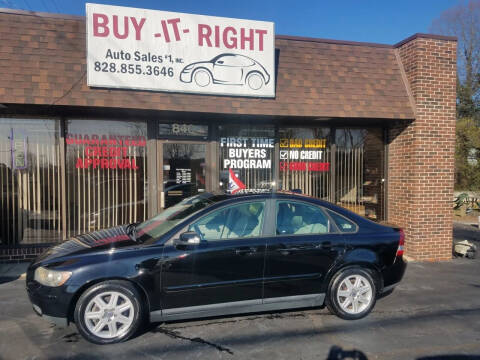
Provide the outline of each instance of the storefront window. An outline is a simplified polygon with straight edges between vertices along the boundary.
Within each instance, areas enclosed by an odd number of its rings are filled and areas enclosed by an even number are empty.
[[[0,186],[1,190],[0,205],[0,245],[30,244],[55,242],[61,239],[62,220],[61,201],[62,188],[61,181],[59,136],[60,132],[60,124],[58,120],[44,119],[34,119],[0,118]]]
[[[331,154],[330,147],[330,128],[280,128],[279,133],[279,168],[280,184],[279,188],[283,190],[297,190],[304,194],[327,200],[331,199],[330,175],[331,169],[330,158]]]
[[[143,221],[147,216],[147,154],[146,149],[147,127],[145,122],[90,120],[67,120],[66,125],[66,167],[67,177],[66,181],[67,191],[67,227],[69,236],[77,234],[128,223]]]
[[[359,214],[375,220],[382,220],[384,217],[383,190],[384,180],[384,149],[383,132],[381,128],[359,129],[343,128],[345,129],[336,129],[335,193],[335,202]]]
[[[252,126],[246,125],[223,125],[219,126],[219,148],[220,160],[219,164],[220,174],[220,188],[230,193],[236,193],[244,191],[255,192],[269,191],[274,186],[274,175],[273,171],[275,164],[274,152],[275,144],[275,132],[273,126]]]
[[[163,143],[163,180],[164,202],[164,207],[167,208],[176,204],[186,198],[190,197],[206,190],[206,165],[205,161],[206,153],[206,144],[190,143]]]

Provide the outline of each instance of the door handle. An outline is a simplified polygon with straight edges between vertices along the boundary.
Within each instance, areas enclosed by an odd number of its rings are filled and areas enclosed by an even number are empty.
[[[255,247],[252,247],[248,248],[241,248],[235,249],[235,254],[238,255],[249,255],[253,254],[257,252],[257,249]]]
[[[286,245],[283,243],[281,243],[277,249],[274,250],[282,255],[286,256],[291,254],[291,251],[289,251],[293,248]]]
[[[280,244],[280,247],[275,250],[283,255],[289,255],[289,254],[298,252],[311,250],[315,248],[311,245],[306,244],[302,244],[295,246],[294,245],[290,246],[284,244]]]
[[[323,242],[321,245],[321,248],[326,249],[331,249],[332,247],[332,243],[329,241],[325,241],[327,242]]]

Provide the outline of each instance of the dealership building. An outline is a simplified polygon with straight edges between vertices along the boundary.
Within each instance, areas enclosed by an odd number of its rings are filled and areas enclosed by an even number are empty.
[[[210,191],[231,191],[232,178],[239,192],[262,192],[276,190],[293,190],[340,205],[373,220],[397,224],[406,230],[406,255],[417,260],[450,260],[452,251],[452,211],[456,110],[456,38],[419,33],[393,45],[275,35],[272,23],[92,5],[85,17],[0,9],[0,210],[0,262],[23,261],[36,256],[47,247],[73,235],[146,219],[193,194]]]

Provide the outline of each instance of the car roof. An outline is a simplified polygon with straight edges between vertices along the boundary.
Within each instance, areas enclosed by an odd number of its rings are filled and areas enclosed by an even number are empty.
[[[286,199],[300,201],[306,201],[313,204],[323,206],[323,207],[338,213],[349,218],[349,219],[354,221],[359,225],[361,224],[365,226],[378,226],[378,224],[362,216],[355,213],[350,210],[337,205],[331,202],[313,197],[305,194],[300,194],[296,192],[280,190],[281,191],[273,191],[261,193],[252,193],[230,194],[220,192],[209,193],[214,195],[208,199],[216,204],[215,208],[224,204],[230,204],[236,201],[260,200],[265,199]]]
[[[312,204],[321,206],[348,218],[364,228],[393,227],[398,227],[393,225],[380,224],[343,207],[328,201],[316,198],[312,196],[290,191],[280,190],[274,191],[260,193],[244,193],[240,194],[212,193],[214,196],[209,199],[216,203],[215,207],[233,203],[237,200],[246,201],[251,200],[274,199],[284,199],[300,201],[306,201]]]
[[[230,194],[219,192],[214,192],[210,194],[214,195],[209,199],[215,202],[221,202],[231,200],[253,200],[273,198],[285,198],[295,200],[305,200],[330,207],[335,205],[327,201],[316,198],[311,196],[289,191],[272,191],[270,192],[256,193],[252,193]]]

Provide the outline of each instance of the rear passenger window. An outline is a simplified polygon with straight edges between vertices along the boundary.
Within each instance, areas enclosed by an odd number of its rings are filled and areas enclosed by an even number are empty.
[[[357,225],[351,221],[344,217],[332,211],[328,210],[326,210],[337,226],[340,230],[342,232],[348,233],[352,233],[357,231]]]
[[[330,230],[329,222],[327,217],[320,208],[302,203],[294,202],[282,201],[277,203],[276,233],[280,235],[287,234],[291,235],[312,234],[324,234],[329,232]]]

